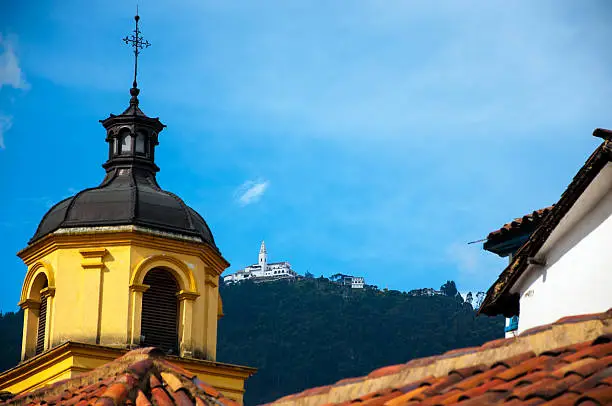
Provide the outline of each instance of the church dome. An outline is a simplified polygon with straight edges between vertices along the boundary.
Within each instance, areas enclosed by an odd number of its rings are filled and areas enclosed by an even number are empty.
[[[150,118],[140,111],[138,98],[139,90],[134,86],[130,92],[132,96],[129,107],[120,115],[112,115],[101,122],[107,131],[106,141],[109,145],[109,159],[103,166],[106,170],[106,176],[99,186],[86,189],[56,204],[44,216],[29,244],[61,228],[94,227],[133,225],[197,238],[217,249],[211,232],[203,218],[176,195],[161,189],[156,180],[156,173],[159,169],[154,161],[155,148],[158,144],[158,134],[165,126],[156,118]]]
[[[111,171],[100,186],[84,190],[58,203],[47,212],[30,242],[31,243],[60,228],[135,225],[199,238],[216,248],[212,234],[203,218],[176,195],[161,189],[154,178],[144,170],[132,169],[118,169]]]

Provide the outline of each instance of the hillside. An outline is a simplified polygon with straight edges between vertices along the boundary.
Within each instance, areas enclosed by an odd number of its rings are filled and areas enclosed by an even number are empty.
[[[476,317],[472,307],[457,295],[453,284],[451,289],[441,289],[447,296],[412,296],[396,291],[352,290],[340,287],[323,278],[301,280],[294,283],[280,282],[256,285],[248,282],[236,285],[220,287],[226,316],[219,321],[218,361],[257,367],[260,371],[247,382],[246,405],[255,405],[311,387],[332,383],[340,379],[366,374],[377,367],[405,362],[413,358],[437,354],[452,349],[480,344],[503,336],[503,318]],[[19,358],[22,323],[22,313],[8,313],[0,317],[0,371],[15,365]]]
[[[378,367],[405,362],[411,359],[441,353],[451,349],[477,345],[503,336],[504,318],[475,317],[473,308],[454,292],[448,292],[451,296],[412,296],[396,291],[351,291],[333,284],[326,279],[304,279],[294,283],[281,282],[266,284],[245,283],[221,287],[225,315],[219,322],[218,360],[256,367],[260,371],[247,382],[246,405],[258,404],[311,387],[333,383],[339,379],[363,375]]]
[[[21,340],[23,324],[23,315],[21,311],[17,313],[9,312],[4,314],[0,314],[0,371],[4,371],[16,365],[19,361],[21,350]]]

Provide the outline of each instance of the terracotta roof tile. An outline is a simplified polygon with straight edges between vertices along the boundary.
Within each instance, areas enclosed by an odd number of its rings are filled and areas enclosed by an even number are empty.
[[[512,338],[503,338],[491,341],[490,341],[484,344],[480,347],[481,350],[486,349],[490,349],[502,347],[508,345],[509,345],[516,339]]]
[[[575,405],[576,400],[580,397],[577,393],[568,392],[550,401],[543,404],[545,406],[571,406]]]
[[[457,388],[463,390],[468,390],[481,385],[498,374],[507,369],[503,366],[499,365],[480,374],[475,375],[469,378],[464,379],[457,384],[452,387]]]
[[[173,406],[173,402],[167,393],[163,388],[159,387],[151,388],[151,397],[152,403],[158,406]]]
[[[612,386],[612,376],[609,376],[609,377],[601,379],[601,381],[597,384],[600,385],[605,385]]]
[[[488,392],[484,394],[461,402],[461,406],[472,406],[485,405],[499,403],[505,399],[505,395],[497,392]]]
[[[191,373],[175,365],[163,358],[163,353],[150,347],[129,352],[120,358],[84,374],[49,385],[37,390],[12,397],[0,405],[40,405],[44,404],[79,405],[99,405],[103,406],[132,405],[140,406],[161,405],[179,405],[184,406],[198,404],[204,405],[233,406],[237,404],[223,395],[214,388],[200,381]]]
[[[373,378],[387,375],[396,373],[400,371],[401,369],[405,368],[405,364],[398,364],[396,365],[388,366],[377,369],[366,376],[369,378]]]
[[[503,365],[507,368],[511,368],[515,366],[519,365],[523,362],[535,357],[535,353],[531,351],[528,351],[499,361],[493,364],[492,367],[499,365]]]
[[[427,378],[416,381],[406,385],[402,386],[399,388],[402,393],[407,393],[424,386],[431,386],[432,382],[435,382],[436,378],[432,376],[428,376]]]
[[[137,394],[136,401],[136,406],[150,406],[151,404],[150,402],[144,393],[139,389]]]
[[[550,374],[546,371],[537,371],[517,378],[513,380],[509,381],[502,381],[502,384],[498,385],[491,389],[492,391],[505,392],[511,392],[515,389],[523,386],[527,386],[532,384],[540,379],[550,377]]]
[[[405,404],[407,402],[415,400],[416,401],[420,401],[424,399],[423,392],[427,390],[428,386],[422,386],[403,394],[399,394],[396,398],[392,400],[387,402],[387,406],[397,406]]]
[[[506,392],[501,390],[492,390],[503,384],[503,381],[496,379],[492,379],[492,380],[485,382],[481,385],[475,387],[465,391],[460,391],[460,393],[456,393],[453,397],[456,398],[456,401],[466,400],[480,396],[489,391]]]
[[[551,211],[554,205],[550,206],[539,210],[537,210],[518,218],[516,218],[512,221],[505,224],[497,230],[490,232],[487,239],[492,239],[513,231],[519,230],[527,226],[531,226],[539,224],[544,217]]]
[[[526,336],[527,336],[539,333],[547,330],[551,330],[553,325],[552,324],[547,324],[531,328],[522,332],[521,335]]]
[[[179,406],[192,406],[193,402],[187,394],[187,393],[188,392],[183,389],[182,389],[177,390],[170,393],[173,399],[175,404]]]
[[[381,406],[385,404],[386,402],[391,400],[395,398],[399,395],[401,395],[401,391],[395,390],[385,394],[381,394],[377,396],[374,396],[370,399],[360,403],[360,405],[365,406]]]
[[[339,386],[343,385],[350,384],[363,381],[363,380],[367,378],[361,377],[358,377],[354,378],[349,378],[343,379],[337,382],[336,382],[335,386]]]
[[[117,405],[112,399],[108,398],[98,398],[94,404],[96,406],[115,406]],[[53,400],[51,400],[47,403],[52,404],[53,404],[57,403]]]
[[[564,317],[555,322],[554,324],[565,324],[591,320],[606,318],[606,313],[597,313],[578,315]]]
[[[128,388],[124,384],[120,383],[115,383],[108,388],[102,395],[102,399],[108,398],[115,404],[122,404],[127,397],[128,393]]]
[[[602,359],[590,358],[584,358],[575,362],[562,367],[558,369],[555,373],[559,375],[563,374],[563,378],[564,377],[574,374],[584,378],[591,376],[594,373],[604,369],[609,366],[612,362],[612,357],[609,356]]]
[[[455,357],[461,355],[478,352],[480,349],[480,347],[467,347],[469,348],[464,348],[452,350],[448,351],[438,358],[442,358]]]
[[[570,388],[571,392],[579,393],[583,393],[589,390],[594,388],[598,385],[605,379],[612,376],[612,367],[608,367],[608,368],[595,374],[588,378],[576,384]]]
[[[494,404],[515,405],[543,404],[554,405],[573,405],[580,401],[596,404],[612,404],[612,345],[609,334],[609,326],[612,322],[612,314],[608,312],[597,315],[567,318],[509,340],[497,340],[489,345],[450,352],[438,356],[377,369],[365,377],[339,381],[334,385],[304,391],[297,395],[284,397],[271,404],[272,406],[359,405],[363,406],[452,405],[458,404],[462,406]]]
[[[612,389],[608,386],[599,386],[585,393],[582,397],[577,400],[578,405],[581,401],[585,401],[590,400],[595,402],[599,405],[608,405],[612,404]]]
[[[527,405],[532,406],[538,406],[544,404],[546,401],[542,399],[538,398],[532,398],[528,400],[523,400],[516,398],[515,398],[507,402],[504,402],[504,406],[523,406]]]
[[[470,376],[475,375],[482,372],[487,369],[485,365],[479,364],[480,365],[469,367],[467,367],[450,371],[448,375],[455,374],[462,378],[466,378]]]
[[[573,354],[568,355],[563,358],[566,362],[572,363],[581,359],[590,357],[591,358],[595,358],[604,357],[612,354],[612,343],[605,343],[605,344],[585,346],[585,347]]]

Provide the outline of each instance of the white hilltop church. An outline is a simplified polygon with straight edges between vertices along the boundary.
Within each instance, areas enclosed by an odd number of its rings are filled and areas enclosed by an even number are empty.
[[[289,262],[282,262],[268,263],[267,258],[267,253],[264,240],[262,242],[260,248],[257,264],[250,265],[234,273],[224,276],[223,280],[226,284],[230,284],[246,280],[252,280],[255,282],[263,282],[274,281],[283,279],[294,280],[298,276],[297,273],[292,270]]]

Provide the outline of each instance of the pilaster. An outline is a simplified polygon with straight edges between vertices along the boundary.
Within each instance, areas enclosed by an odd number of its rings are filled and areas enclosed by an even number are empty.
[[[84,270],[82,288],[82,294],[81,298],[82,308],[88,310],[82,312],[82,318],[81,323],[84,335],[83,340],[90,343],[100,344],[101,327],[103,276],[105,268],[104,262],[104,258],[107,253],[106,248],[86,248],[78,251],[82,257],[81,266]]]
[[[35,355],[36,343],[36,339],[35,341],[38,325],[38,320],[40,308],[40,302],[32,299],[27,299],[19,303],[19,305],[24,311],[24,319],[22,337],[22,346],[21,359],[22,361]]]
[[[177,295],[179,301],[180,311],[179,335],[180,341],[179,346],[180,356],[187,357],[193,356],[193,334],[192,330],[193,322],[193,311],[194,303],[199,294],[182,290]]]
[[[141,318],[143,294],[151,286],[143,284],[132,284],[129,288],[130,294],[131,296],[129,313],[128,338],[128,346],[133,347],[140,345],[141,327]]]
[[[205,336],[206,359],[214,361],[216,358],[217,332],[218,308],[218,276],[210,273],[211,269],[207,268],[205,278],[205,292],[204,296],[205,304]]]

